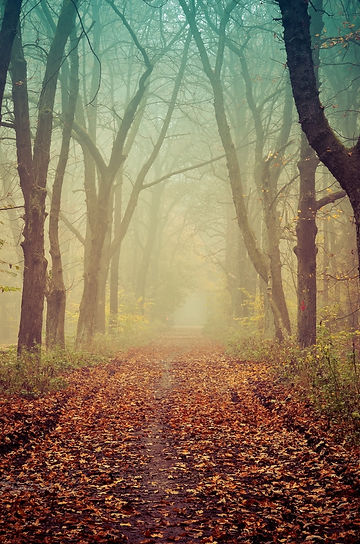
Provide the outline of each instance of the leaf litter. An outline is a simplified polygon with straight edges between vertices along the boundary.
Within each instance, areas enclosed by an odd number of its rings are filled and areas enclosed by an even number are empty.
[[[274,384],[266,364],[230,360],[217,346],[196,340],[196,347],[170,340],[132,351],[126,357],[115,359],[106,365],[73,371],[68,389],[34,400],[15,398],[0,401],[0,488],[1,492],[0,541],[5,544],[26,543],[172,543],[294,543],[311,542],[358,543],[360,531],[360,482],[359,451],[336,441],[325,423],[286,389]]]

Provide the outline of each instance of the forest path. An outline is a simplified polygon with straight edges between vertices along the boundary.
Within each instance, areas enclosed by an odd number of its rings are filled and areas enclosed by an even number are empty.
[[[355,454],[334,443],[324,428],[323,421],[314,419],[310,411],[279,386],[275,386],[265,365],[231,360],[217,347],[200,337],[183,334],[167,338],[141,349],[136,349],[106,365],[73,372],[69,389],[45,398],[7,406],[0,444],[1,495],[0,538],[1,543],[142,543],[284,543],[320,542],[357,543],[360,529],[359,465]]]

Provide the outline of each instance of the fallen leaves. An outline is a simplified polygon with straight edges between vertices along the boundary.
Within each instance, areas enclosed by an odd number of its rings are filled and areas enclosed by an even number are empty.
[[[5,543],[113,543],[191,542],[203,544],[276,542],[280,543],[313,542],[355,543],[360,530],[358,494],[360,475],[357,453],[334,442],[323,421],[318,419],[292,395],[273,384],[265,365],[243,362],[237,365],[211,346],[181,353],[179,346],[169,345],[148,350],[133,350],[126,360],[73,373],[67,390],[35,400],[14,399],[1,403],[0,457],[2,504],[0,519],[0,540]]]

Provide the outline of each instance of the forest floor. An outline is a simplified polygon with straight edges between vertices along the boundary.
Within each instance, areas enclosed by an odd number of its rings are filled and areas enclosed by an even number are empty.
[[[0,542],[6,543],[143,543],[296,543],[311,542],[358,543],[360,531],[360,476],[358,451],[337,442],[327,428],[327,424],[280,384],[274,384],[266,364],[229,360],[222,349],[199,337],[164,337],[156,344],[133,350],[104,365],[73,371],[68,388],[39,399],[0,400]]]

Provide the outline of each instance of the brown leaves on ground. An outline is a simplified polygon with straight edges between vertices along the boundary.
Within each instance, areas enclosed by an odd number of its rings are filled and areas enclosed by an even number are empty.
[[[199,543],[291,543],[314,542],[356,543],[360,533],[360,477],[358,453],[334,442],[323,421],[316,419],[309,409],[297,401],[290,392],[274,386],[265,365],[232,361],[209,345],[186,351],[172,342],[129,353],[127,360],[116,360],[105,366],[74,371],[69,389],[37,400],[14,399],[1,402],[0,462],[1,480],[0,541],[4,543],[136,543],[149,544],[158,542]]]

